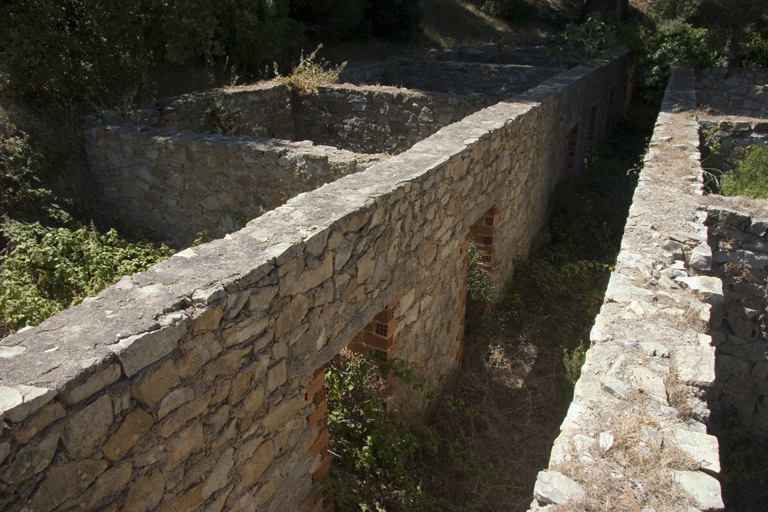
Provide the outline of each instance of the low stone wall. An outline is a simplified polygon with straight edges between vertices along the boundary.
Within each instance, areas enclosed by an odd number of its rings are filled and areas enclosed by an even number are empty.
[[[707,432],[709,411],[706,400],[715,381],[715,350],[713,341],[704,331],[713,314],[710,310],[723,301],[722,282],[706,274],[711,260],[704,221],[706,214],[700,210],[701,176],[698,148],[698,124],[691,114],[696,110],[694,70],[676,68],[670,80],[629,213],[615,272],[611,275],[604,302],[590,335],[592,342],[568,412],[552,450],[548,469],[538,474],[531,510],[540,510],[552,503],[589,503],[594,509],[647,510],[723,510],[721,491],[717,476],[720,470],[718,439]]]
[[[458,121],[488,105],[484,98],[470,98],[447,94],[428,94],[388,87],[360,87],[345,85],[319,87],[317,94],[297,97],[294,109],[296,121],[296,137],[357,152],[370,153],[399,153],[436,132],[442,127]]]
[[[708,211],[709,243],[713,253],[712,272],[723,279],[725,301],[714,310],[711,325],[713,343],[717,348],[717,385],[709,396],[713,411],[720,414],[720,423],[736,425],[740,432],[762,440],[768,440],[768,317],[766,313],[766,285],[768,281],[768,219],[752,217],[745,213],[723,208],[710,207]],[[737,421],[728,422],[733,416]]]
[[[764,146],[768,141],[768,121],[759,121],[752,118],[709,116],[700,116],[700,124],[706,139],[701,142],[712,148],[715,144],[718,150],[710,160],[702,163],[705,168],[714,168],[724,172],[735,168],[738,162],[742,160],[750,148],[754,146]]]
[[[511,275],[514,257],[524,257],[544,220],[549,193],[566,172],[568,129],[591,118],[591,105],[603,103],[609,90],[625,79],[626,53],[609,62],[595,61],[563,73],[512,101],[497,104],[444,128],[405,153],[296,197],[222,239],[186,250],[147,271],[127,277],[90,300],[0,342],[0,406],[6,426],[0,438],[0,507],[9,512],[66,510],[217,511],[330,511],[317,479],[326,474],[330,465],[323,365],[379,320],[392,341],[384,350],[415,365],[434,383],[457,367],[462,344],[467,245],[471,226],[489,217],[494,230],[488,241],[501,256],[493,265],[502,281]],[[401,402],[419,408],[425,399],[417,394]],[[606,111],[596,122],[608,124],[617,113]]]
[[[197,132],[208,133],[216,131],[212,122],[221,116],[221,109],[235,108],[239,117],[236,135],[270,137],[291,140],[295,140],[295,129],[292,111],[292,91],[289,87],[277,81],[273,80],[244,86],[230,87],[184,95],[128,112],[120,115],[120,121],[174,131],[188,130]],[[91,115],[85,121],[90,126],[114,124],[114,120],[108,119],[100,115]]]
[[[242,228],[247,221],[281,205],[297,194],[310,191],[345,175],[363,170],[382,159],[381,155],[361,155],[329,147],[272,139],[200,134],[143,128],[134,124],[94,128],[86,132],[86,147],[92,180],[97,190],[103,191],[102,204],[116,208],[127,218],[158,233],[179,247],[189,245],[202,231],[207,237],[217,238]]]
[[[697,81],[696,88],[698,105],[702,108],[708,108],[720,114],[759,118],[768,118],[768,70],[752,68],[706,68],[697,71]]]

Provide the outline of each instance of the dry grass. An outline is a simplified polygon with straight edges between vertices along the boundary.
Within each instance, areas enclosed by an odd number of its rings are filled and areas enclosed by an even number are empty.
[[[670,470],[695,470],[698,466],[689,456],[678,449],[662,444],[660,435],[655,433],[667,426],[648,415],[641,395],[636,395],[629,400],[635,403],[619,413],[604,413],[598,422],[615,437],[613,443],[607,450],[596,443],[587,454],[593,461],[576,461],[576,454],[572,453],[570,458],[553,467],[586,487],[586,497],[582,500],[552,507],[552,512],[600,512],[612,510],[624,512],[639,512],[646,508],[651,508],[657,512],[677,512],[686,510],[693,505],[692,501],[672,480]]]
[[[548,340],[541,331],[486,337],[472,332],[465,342],[464,368],[456,384],[450,391],[455,401],[462,400],[469,405],[467,411],[450,410],[440,403],[432,415],[432,427],[443,437],[457,442],[475,457],[463,465],[446,460],[427,469],[426,483],[433,492],[456,502],[477,502],[481,511],[525,511],[530,503],[533,483],[539,470],[547,465],[550,449],[568,405],[558,394],[558,365],[562,364],[562,350]],[[494,468],[477,471],[477,464],[491,463]]]
[[[745,212],[755,216],[768,217],[768,200],[762,199],[752,199],[742,196],[724,196],[716,194],[711,194],[702,197],[702,204],[708,206],[721,206]]]

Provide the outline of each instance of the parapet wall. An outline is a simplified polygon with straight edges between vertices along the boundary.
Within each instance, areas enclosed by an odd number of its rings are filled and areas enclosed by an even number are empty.
[[[470,227],[495,207],[492,236],[486,237],[499,257],[494,265],[500,281],[511,277],[514,257],[524,257],[545,218],[548,196],[559,179],[580,169],[571,156],[585,153],[590,122],[593,144],[614,124],[622,102],[610,101],[609,90],[620,96],[626,73],[626,53],[619,53],[611,62],[595,61],[557,75],[525,94],[477,112],[418,143],[407,152],[293,198],[225,238],[184,251],[145,272],[126,277],[96,297],[0,342],[0,403],[6,425],[0,438],[0,504],[8,512],[65,510],[218,511],[329,511],[318,481],[330,466],[323,366],[383,312],[393,331],[385,351],[416,365],[434,383],[457,367],[462,348],[466,260]],[[402,409],[420,409],[423,396],[395,396]]]
[[[722,280],[711,275],[712,257],[701,199],[702,173],[698,149],[698,124],[693,115],[696,110],[694,70],[682,67],[673,71],[639,179],[627,221],[616,266],[608,285],[604,302],[590,335],[592,342],[568,412],[552,450],[548,469],[539,473],[531,510],[539,510],[552,503],[575,502],[593,510],[723,510],[719,480],[720,462],[718,439],[708,431],[709,408],[707,403],[715,380],[715,342],[705,331],[716,316],[713,309],[724,301]]]
[[[768,69],[746,68],[706,68],[697,71],[697,102],[700,107],[712,109],[719,114],[758,118],[768,118]]]

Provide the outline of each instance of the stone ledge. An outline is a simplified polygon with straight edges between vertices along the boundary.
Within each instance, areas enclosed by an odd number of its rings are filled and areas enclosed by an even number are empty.
[[[709,411],[703,397],[715,381],[715,351],[701,329],[709,322],[712,305],[722,302],[722,284],[717,277],[700,276],[689,260],[695,249],[708,241],[700,204],[701,170],[698,153],[698,123],[691,117],[696,108],[694,70],[680,67],[672,73],[629,214],[615,271],[611,276],[603,305],[591,333],[592,345],[575,389],[573,402],[553,447],[548,470],[559,471],[585,489],[587,498],[571,495],[572,502],[590,498],[605,503],[622,504],[622,500],[635,500],[619,506],[644,508],[651,506],[657,490],[644,481],[645,475],[625,466],[620,476],[614,452],[645,450],[648,457],[666,450],[677,450],[685,460],[677,469],[699,468],[699,471],[673,471],[666,474],[671,508],[698,510],[723,510],[719,483],[711,475],[720,472],[717,438],[706,433]],[[531,510],[546,508],[547,500],[535,497]],[[632,497],[618,496],[626,488],[636,489]],[[672,482],[676,482],[683,494],[672,493]]]

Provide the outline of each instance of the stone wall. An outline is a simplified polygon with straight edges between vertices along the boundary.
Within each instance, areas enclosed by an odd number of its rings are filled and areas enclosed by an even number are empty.
[[[120,121],[169,130],[178,131],[188,130],[196,132],[209,133],[215,131],[212,121],[221,107],[235,107],[241,115],[236,135],[263,136],[291,140],[295,140],[295,128],[292,110],[292,91],[289,87],[277,81],[273,80],[245,86],[229,87],[215,90],[192,93],[130,111],[118,116]],[[115,120],[102,115],[92,115],[85,119],[89,126],[114,124]]]
[[[697,72],[697,103],[702,108],[708,108],[720,114],[759,118],[768,118],[768,70],[752,68],[705,68]]]
[[[549,467],[538,474],[531,511],[540,510],[552,503],[577,502],[590,509],[645,510],[723,510],[718,474],[720,470],[718,439],[708,432],[709,409],[706,401],[715,381],[715,343],[705,331],[713,315],[711,309],[723,301],[722,282],[706,273],[711,259],[701,203],[702,172],[698,150],[698,124],[691,114],[696,110],[694,73],[691,68],[673,70],[630,209],[616,265],[605,294],[605,299],[590,335],[591,344],[567,415],[552,449]]]
[[[713,255],[712,272],[723,279],[724,301],[714,310],[711,325],[713,343],[717,348],[717,385],[710,396],[713,409],[721,415],[720,421],[724,423],[735,416],[738,430],[759,439],[768,440],[768,317],[766,313],[766,286],[768,274],[768,219],[754,218],[747,214],[725,208],[710,207],[708,211],[709,242]]]
[[[244,226],[247,221],[281,205],[289,198],[368,167],[382,159],[382,155],[359,155],[330,147],[273,139],[211,135],[144,128],[135,124],[93,128],[86,132],[86,145],[92,181],[96,189],[102,192],[101,203],[119,210],[123,216],[154,231],[180,247],[189,245],[201,232],[211,238],[221,237]]]
[[[768,140],[768,122],[755,120],[754,118],[745,118],[730,116],[725,117],[702,115],[699,120],[705,139],[701,141],[712,149],[713,143],[717,145],[718,150],[710,159],[703,162],[705,168],[714,168],[724,172],[735,168],[738,162],[743,159],[749,149],[754,146],[764,146]]]
[[[359,87],[347,85],[319,86],[317,94],[297,97],[294,109],[296,122],[296,138],[311,140],[319,144],[324,144],[363,153],[399,153],[436,132],[442,127],[458,121],[488,105],[485,98],[471,98],[449,94],[433,93],[429,94],[388,87]]]
[[[185,250],[147,271],[127,277],[84,303],[0,342],[0,404],[6,426],[0,440],[0,505],[8,512],[23,510],[260,511],[329,511],[317,479],[327,473],[330,462],[322,367],[378,319],[393,327],[391,351],[417,366],[435,383],[456,368],[462,347],[466,249],[471,226],[491,212],[497,276],[501,281],[511,276],[514,257],[524,257],[544,220],[549,193],[565,173],[569,128],[589,121],[594,104],[605,104],[608,91],[625,80],[626,54],[621,52],[611,62],[595,61],[563,73],[514,100],[489,107],[445,128],[398,156],[295,197],[223,239]],[[608,125],[616,112],[606,112],[596,122]],[[419,395],[400,402],[419,407]]]

